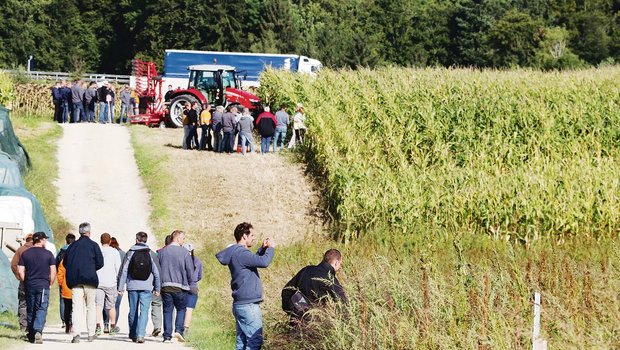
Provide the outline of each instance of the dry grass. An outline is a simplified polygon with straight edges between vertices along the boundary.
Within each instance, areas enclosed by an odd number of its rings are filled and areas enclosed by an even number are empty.
[[[319,198],[316,192],[306,178],[302,166],[291,164],[285,156],[249,154],[244,157],[240,154],[227,155],[214,153],[183,150],[180,146],[183,133],[183,129],[157,129],[135,126],[132,130],[134,142],[155,152],[158,156],[167,159],[159,164],[160,175],[170,178],[166,185],[170,187],[159,189],[175,194],[167,202],[169,213],[177,213],[171,216],[172,227],[164,227],[156,223],[154,229],[166,233],[176,228],[181,228],[188,232],[191,238],[207,237],[216,242],[226,242],[231,240],[234,227],[239,223],[245,221],[251,222],[260,234],[274,238],[278,243],[283,244],[299,241],[308,235],[320,234],[323,230],[320,218],[315,215],[318,211]]]

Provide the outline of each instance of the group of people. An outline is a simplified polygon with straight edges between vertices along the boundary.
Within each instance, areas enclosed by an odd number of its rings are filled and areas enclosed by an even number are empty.
[[[173,337],[184,343],[198,299],[198,283],[202,278],[202,262],[194,254],[194,246],[185,243],[185,232],[176,230],[166,237],[165,246],[153,252],[147,245],[148,235],[144,232],[138,232],[135,237],[135,243],[126,253],[120,249],[115,238],[106,233],[100,235],[100,245],[91,239],[91,225],[85,222],[79,225],[79,240],[72,233],[66,236],[66,245],[61,248],[56,257],[45,248],[48,238],[44,232],[38,232],[27,236],[26,244],[18,249],[11,263],[12,270],[20,281],[19,297],[20,303],[19,317],[22,330],[26,331],[29,342],[40,344],[46,320],[50,291],[56,278],[61,292],[61,316],[65,325],[65,332],[72,334],[71,343],[79,343],[85,333],[87,341],[94,341],[102,332],[114,336],[119,332],[118,319],[120,303],[124,294],[128,294],[129,304],[128,327],[130,340],[144,344],[149,312],[154,328],[151,336],[158,336],[162,331],[163,315],[163,343],[169,343]],[[274,257],[276,244],[272,238],[264,239],[255,254],[250,251],[256,240],[255,227],[244,221],[235,227],[234,234],[235,242],[216,254],[216,259],[230,269],[233,305],[232,309],[236,327],[236,349],[261,349],[263,342],[263,325],[260,304],[263,300],[263,287],[257,268],[268,268]],[[323,304],[329,300],[347,303],[347,297],[335,274],[342,267],[342,255],[337,249],[328,249],[319,264],[304,267],[282,289],[282,309],[290,315],[292,324],[302,324],[309,309]]]
[[[61,304],[61,317],[65,326],[65,332],[72,335],[71,343],[79,343],[84,332],[88,341],[94,340],[104,332],[114,336],[119,332],[118,319],[120,303],[124,294],[128,294],[129,306],[128,323],[130,340],[137,343],[144,343],[146,328],[149,316],[149,309],[154,329],[151,336],[159,336],[162,332],[162,317],[163,321],[163,342],[170,343],[173,337],[182,343],[191,323],[192,311],[196,306],[198,298],[198,283],[202,278],[202,263],[194,254],[194,247],[185,241],[185,232],[177,230],[166,237],[165,246],[153,252],[147,245],[148,233],[138,232],[135,237],[135,243],[126,253],[119,248],[116,240],[107,233],[100,235],[100,245],[91,239],[91,227],[87,222],[79,225],[79,240],[72,234],[67,235],[65,244],[56,257],[44,247],[48,238],[42,231],[27,236],[25,244],[17,250],[11,264],[14,274],[20,281],[18,297],[20,301],[19,316],[21,329],[27,332],[27,340],[33,343],[42,343],[42,335],[46,320],[50,289],[57,278],[60,290]],[[173,322],[174,311],[177,316]]]
[[[260,154],[267,154],[272,146],[274,153],[287,147],[285,141],[288,130],[291,125],[291,117],[286,111],[286,106],[282,105],[274,115],[271,111],[269,106],[265,106],[263,111],[255,120],[248,108],[241,108],[236,105],[231,105],[226,109],[222,106],[216,106],[212,114],[210,104],[203,104],[199,115],[199,102],[185,103],[182,122],[184,127],[183,149],[191,149],[206,150],[221,153],[232,153],[236,151],[245,155],[247,151],[254,152],[253,132],[255,128],[260,138]],[[306,128],[303,106],[300,102],[296,107],[296,111],[292,119],[292,126],[294,131],[290,145],[303,144]],[[201,128],[201,137],[198,141],[198,128]]]
[[[98,106],[98,118],[99,123],[112,123],[116,122],[114,114],[114,110],[117,98],[115,87],[107,81],[103,81],[100,87],[94,81],[89,84],[80,80],[76,80],[71,84],[64,80],[56,82],[55,86],[51,88],[51,93],[54,106],[54,120],[60,123],[73,123],[88,122],[92,123],[96,122],[96,111]],[[121,111],[118,124],[128,122],[128,118],[136,113],[138,106],[139,98],[136,92],[126,84],[120,92]]]

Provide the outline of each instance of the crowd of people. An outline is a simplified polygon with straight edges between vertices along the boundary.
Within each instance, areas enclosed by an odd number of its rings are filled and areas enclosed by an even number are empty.
[[[60,123],[84,123],[86,122],[95,123],[98,115],[98,123],[116,123],[114,112],[117,99],[117,93],[115,87],[107,81],[103,81],[99,87],[94,81],[89,84],[80,80],[76,80],[71,84],[64,80],[56,82],[55,86],[51,88],[51,93],[54,106],[54,120]],[[128,122],[128,118],[137,113],[138,108],[139,98],[135,90],[125,85],[120,92],[119,98],[121,105],[120,115],[118,119],[119,124]]]
[[[253,132],[255,127],[260,137],[260,154],[269,154],[271,147],[274,152],[303,143],[306,129],[305,123],[306,117],[301,103],[297,104],[292,120],[284,105],[280,106],[280,110],[273,114],[269,106],[265,106],[263,111],[255,120],[248,108],[242,108],[236,105],[231,105],[226,109],[222,106],[216,106],[212,114],[210,104],[203,104],[199,113],[199,106],[198,102],[184,104],[182,121],[184,129],[184,133],[182,145],[183,149],[192,149],[212,151],[219,153],[239,153],[254,152]],[[291,124],[294,131],[288,145],[285,141]],[[201,131],[201,136],[199,141],[198,134],[199,127]]]
[[[156,337],[162,334],[164,343],[170,343],[173,338],[183,343],[191,323],[192,315],[198,301],[198,283],[202,278],[202,262],[194,254],[194,246],[185,242],[185,232],[176,230],[166,237],[164,246],[154,252],[147,245],[148,233],[138,232],[135,237],[135,244],[126,252],[120,249],[115,238],[108,233],[100,234],[100,245],[91,239],[91,225],[85,222],[79,225],[79,240],[72,234],[67,234],[65,244],[55,257],[45,246],[48,237],[42,232],[27,235],[25,244],[17,250],[10,264],[15,275],[20,280],[19,293],[19,323],[29,342],[42,344],[51,287],[57,278],[60,290],[61,316],[66,334],[71,334],[71,343],[79,343],[83,339],[93,341],[104,333],[114,336],[121,330],[118,324],[119,308],[123,296],[127,293],[129,302],[128,335],[133,342],[144,343],[147,323],[150,315],[154,329],[151,335]],[[260,304],[263,300],[263,287],[257,268],[268,268],[275,254],[275,241],[271,238],[264,239],[255,254],[250,251],[256,240],[255,228],[249,223],[244,222],[236,226],[234,233],[235,242],[216,254],[216,259],[230,269],[233,305],[232,309],[236,327],[236,349],[261,349],[263,342],[263,325]],[[291,279],[282,290],[282,309],[290,315],[292,324],[302,325],[309,309],[323,304],[329,300],[347,303],[347,298],[335,274],[342,266],[342,255],[337,249],[330,249],[325,253],[322,261],[317,265],[306,266]]]

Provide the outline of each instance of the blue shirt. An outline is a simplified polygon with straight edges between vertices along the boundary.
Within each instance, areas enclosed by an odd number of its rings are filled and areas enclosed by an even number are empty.
[[[19,260],[18,265],[25,267],[25,279],[24,283],[26,289],[34,290],[37,289],[48,289],[50,286],[50,266],[56,266],[56,262],[52,253],[46,249],[42,247],[33,246],[22,253]]]

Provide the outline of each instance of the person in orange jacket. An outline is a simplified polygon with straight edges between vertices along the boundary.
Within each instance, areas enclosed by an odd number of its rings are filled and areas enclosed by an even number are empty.
[[[66,277],[66,269],[64,265],[64,260],[61,260],[58,266],[57,277],[58,283],[61,288],[61,297],[64,304],[65,333],[69,334],[71,332],[72,324],[72,291],[67,285],[65,275]]]

